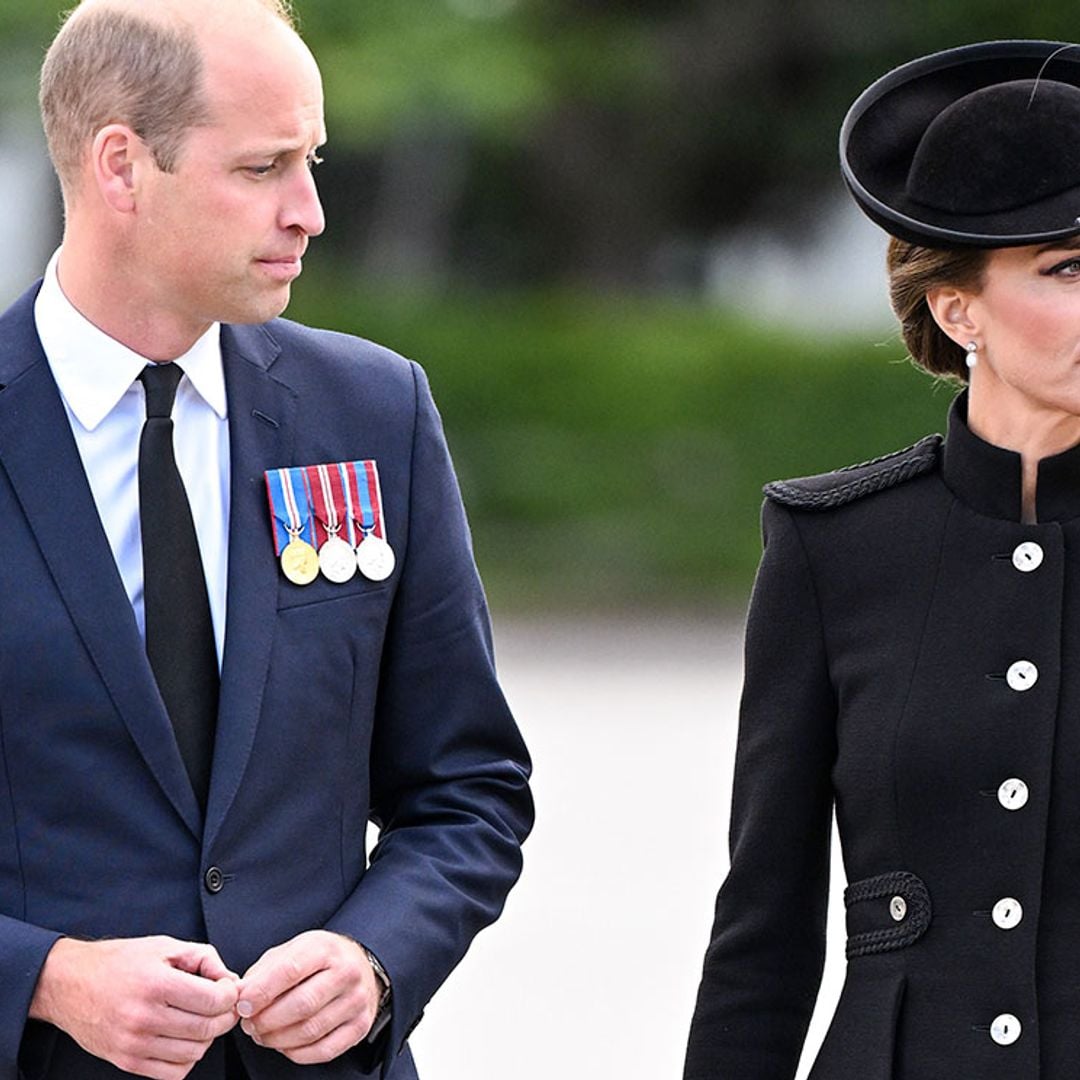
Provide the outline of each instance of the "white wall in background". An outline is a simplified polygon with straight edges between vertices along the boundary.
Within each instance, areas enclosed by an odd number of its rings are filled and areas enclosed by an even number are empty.
[[[777,322],[788,328],[815,331],[879,331],[894,326],[888,303],[884,264],[887,236],[860,212],[847,194],[840,193],[822,205],[819,223],[810,237],[785,239],[782,235],[749,229],[727,233],[714,244],[708,266],[706,292],[713,301],[745,311],[749,317]]]

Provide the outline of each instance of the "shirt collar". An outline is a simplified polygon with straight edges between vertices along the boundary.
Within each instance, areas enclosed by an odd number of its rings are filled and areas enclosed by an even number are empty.
[[[948,431],[944,449],[943,476],[946,484],[961,500],[981,514],[1020,522],[1022,511],[1022,467],[1020,454],[987,443],[972,432],[967,423],[967,391],[958,396],[950,409]],[[1068,520],[1080,516],[1080,444],[1061,453],[1042,459],[1039,464],[1036,491],[1036,519],[1039,523]]]
[[[57,272],[58,250],[49,261],[34,308],[37,331],[61,395],[80,424],[88,431],[94,430],[115,407],[149,361],[109,336],[83,316],[66,297],[60,286]],[[220,324],[214,323],[177,362],[183,369],[195,390],[220,419],[228,417],[220,342]]]

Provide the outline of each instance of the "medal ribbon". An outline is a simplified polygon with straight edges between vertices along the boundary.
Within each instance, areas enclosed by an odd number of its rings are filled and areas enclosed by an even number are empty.
[[[381,490],[376,461],[372,460],[365,460],[362,464],[365,470],[369,497],[374,517],[374,534],[382,540],[387,540],[382,513]]]
[[[303,468],[270,470],[265,473],[271,512],[274,522],[275,553],[278,557],[292,539],[297,538],[312,544],[314,530],[311,514],[309,493]]]
[[[265,473],[265,478],[275,544],[275,556],[279,557],[290,539],[288,532],[289,516],[286,507],[281,473],[286,470],[270,470]]]
[[[275,553],[278,557],[294,537],[306,541],[318,550],[329,536],[337,534],[355,549],[368,534],[386,540],[386,531],[382,510],[381,489],[377,465],[373,459],[352,462],[270,470],[265,475],[274,535]]]
[[[327,467],[323,465],[307,466],[305,471],[307,484],[312,494],[312,501],[315,523],[316,548],[320,550],[328,538],[337,534],[339,530],[338,515],[333,493],[331,489]]]
[[[376,531],[381,519],[381,513],[376,510],[379,495],[378,491],[377,472],[375,486],[371,484],[367,466],[376,466],[373,461],[348,462],[345,467],[349,478],[349,493],[351,497],[353,519],[359,527],[362,539],[373,533],[379,535]]]
[[[358,536],[355,520],[354,502],[350,488],[350,477],[349,468],[346,463],[339,463],[331,467],[331,483],[337,482],[334,488],[335,500],[340,489],[343,511],[343,518],[349,544],[355,550],[363,536]]]

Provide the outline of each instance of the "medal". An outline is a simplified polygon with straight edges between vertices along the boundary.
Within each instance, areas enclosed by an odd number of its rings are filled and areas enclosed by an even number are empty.
[[[370,459],[364,460],[270,470],[265,473],[276,553],[286,580],[298,586],[310,585],[319,575],[336,584],[346,584],[358,571],[370,582],[384,582],[396,570],[396,557],[387,537],[377,462]]]
[[[274,521],[275,549],[279,555],[281,568],[288,581],[300,586],[308,585],[319,575],[319,557],[311,541],[315,536],[310,511],[310,501],[303,469],[279,469],[266,472],[267,489]]]
[[[282,550],[280,561],[285,577],[294,584],[302,586],[310,584],[318,575],[320,567],[320,558],[313,546],[297,536]]]
[[[318,550],[319,569],[328,580],[337,584],[342,584],[350,580],[356,573],[357,565],[353,547],[339,536],[341,527],[338,504],[345,502],[343,487],[339,495],[333,481],[335,477],[341,485],[341,479],[336,467],[324,465],[307,467],[307,475],[312,493],[316,517],[327,537]]]
[[[396,560],[392,547],[384,540],[371,534],[363,539],[356,552],[356,562],[361,573],[371,581],[381,582],[387,579],[395,570]]]
[[[357,531],[362,538],[356,551],[356,560],[359,570],[369,581],[382,582],[391,576],[396,566],[396,557],[386,538],[378,470],[374,459],[350,463],[346,467],[349,480],[347,491]]]
[[[358,568],[356,555],[349,544],[336,535],[331,535],[318,551],[318,566],[325,578],[339,585],[350,580],[355,574]]]

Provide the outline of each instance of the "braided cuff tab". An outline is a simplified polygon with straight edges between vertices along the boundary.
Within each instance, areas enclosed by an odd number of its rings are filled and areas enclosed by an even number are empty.
[[[932,914],[930,895],[923,881],[912,872],[894,871],[852,883],[845,889],[844,900],[848,913],[849,934],[845,953],[850,958],[897,950],[914,944],[930,926]]]

